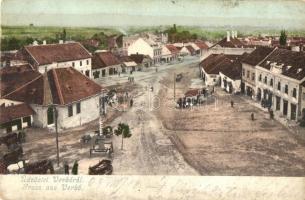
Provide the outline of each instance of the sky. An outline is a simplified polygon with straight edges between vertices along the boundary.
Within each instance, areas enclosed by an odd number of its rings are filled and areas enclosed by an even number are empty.
[[[1,11],[1,25],[27,25],[31,23],[42,26],[143,26],[169,25],[175,23],[179,25],[202,26],[243,26],[293,28],[305,28],[305,0],[2,0]]]

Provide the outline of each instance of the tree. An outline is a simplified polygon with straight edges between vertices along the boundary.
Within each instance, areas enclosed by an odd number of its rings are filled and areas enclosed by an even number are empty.
[[[62,34],[62,40],[66,41],[64,40],[66,40],[66,35],[67,37],[66,33],[66,29],[64,27]]]
[[[130,132],[130,129],[128,124],[120,123],[119,122],[117,129],[114,131],[117,136],[121,135],[122,137],[121,149],[123,150],[123,140],[124,138],[128,138],[132,136]]]
[[[75,161],[72,168],[72,173],[73,175],[77,175],[78,173],[78,163],[79,162]]]
[[[287,35],[285,30],[282,30],[281,33],[280,37],[279,42],[281,46],[285,46],[287,41]]]

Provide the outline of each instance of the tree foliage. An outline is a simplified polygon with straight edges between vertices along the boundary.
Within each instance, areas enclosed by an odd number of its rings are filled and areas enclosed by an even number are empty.
[[[280,35],[279,42],[281,46],[285,46],[287,42],[287,35],[285,30],[282,30]]]
[[[196,33],[191,34],[189,31],[184,30],[179,32],[177,29],[176,24],[174,24],[173,27],[170,28],[165,31],[167,34],[168,32],[168,38],[169,42],[173,43],[178,42],[187,42],[192,40],[196,40],[198,37]]]
[[[120,123],[119,122],[117,129],[113,132],[118,136],[120,136],[121,134],[122,138],[121,149],[123,149],[123,138],[128,138],[132,136],[131,132],[130,131],[129,125],[128,124]]]

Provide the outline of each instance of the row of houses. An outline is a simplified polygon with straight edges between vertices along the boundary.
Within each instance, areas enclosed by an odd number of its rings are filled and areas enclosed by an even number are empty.
[[[44,73],[40,73],[28,65],[15,66],[1,69],[1,101],[0,123],[2,132],[8,132],[18,130],[32,125],[45,128],[54,126],[55,122],[55,113],[57,116],[59,130],[81,125],[96,119],[99,117],[100,97],[103,88],[88,77],[72,67],[56,68],[51,69]]]
[[[206,85],[218,85],[225,89],[227,92],[234,93],[238,93],[240,92],[250,97],[255,101],[259,102],[264,107],[266,107],[274,111],[274,113],[281,117],[284,117],[290,120],[298,120],[305,117],[305,52],[297,52],[285,49],[259,46],[255,48],[252,52],[248,53],[245,52],[241,55],[223,54],[225,53],[215,54],[211,54],[200,62],[199,66],[200,70],[200,75]]]
[[[197,55],[201,56],[206,52],[209,47],[205,42],[199,40],[195,42],[183,43],[167,44],[161,43],[150,38],[144,38],[137,36],[130,36],[128,37],[123,37],[123,49],[124,55],[138,54],[142,54],[150,56],[153,60],[154,64],[162,62],[170,62],[176,60],[180,56],[192,56]]]

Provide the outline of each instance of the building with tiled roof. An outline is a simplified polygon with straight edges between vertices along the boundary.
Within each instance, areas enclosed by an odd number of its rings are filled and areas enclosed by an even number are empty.
[[[220,77],[220,73],[221,71],[226,69],[227,68],[232,68],[232,64],[236,61],[240,61],[241,57],[242,56],[234,55],[214,54],[212,54],[208,56],[208,57],[201,61],[199,65],[200,69],[200,75],[206,85],[216,85],[221,83]]]
[[[251,53],[254,49],[254,47],[252,47],[248,46],[238,39],[237,34],[235,31],[232,31],[232,35],[231,36],[229,31],[227,32],[227,36],[228,37],[224,38],[215,44],[208,48],[207,55],[212,54],[221,54],[237,55],[241,55],[244,53]]]
[[[157,63],[161,62],[162,52],[162,48],[159,43],[157,43],[150,39],[142,38],[141,37],[137,39],[131,44],[127,48],[128,55],[135,54],[140,54],[147,55],[151,58],[153,59],[154,64]]]
[[[258,64],[274,50],[274,48],[261,46],[259,47],[258,47],[252,52],[245,57],[242,61],[242,92],[249,96],[250,97],[255,99],[257,97],[255,96],[256,90],[256,83],[257,79],[256,74],[256,65]]]
[[[139,54],[131,54],[129,57],[140,66],[142,67],[146,67],[146,68],[151,66],[153,65],[153,61],[151,57],[149,55]]]
[[[272,52],[265,57],[261,62],[256,65],[256,79],[257,77],[256,86],[256,100],[260,101],[264,107],[268,107],[273,110],[276,115],[292,120],[297,120],[305,117],[305,103],[304,99],[305,93],[305,89],[302,85],[305,80],[305,52],[296,52],[284,49],[275,48]]]
[[[231,61],[231,63],[227,66],[221,69],[220,70],[219,74],[220,78],[220,84],[222,88],[226,91],[230,93],[239,93],[241,90],[241,78],[242,68],[242,64],[238,58],[237,60]]]
[[[190,45],[186,45],[188,46],[183,46],[180,51],[180,54],[185,56],[188,55],[195,55],[196,53],[195,49]]]
[[[20,50],[23,56],[35,69],[41,73],[44,73],[51,69],[56,68],[70,67],[71,66],[87,76],[91,78],[91,55],[89,51],[83,46],[77,42],[73,42],[69,43],[47,44],[26,46]]]
[[[122,63],[121,65],[122,69],[122,73],[130,73],[132,71],[141,70],[138,64],[129,57],[131,56],[117,56],[118,60]]]
[[[6,133],[23,129],[31,126],[33,119],[34,112],[32,108],[28,105],[20,102],[12,101],[4,99],[0,99],[0,132],[5,133]]]
[[[121,72],[121,66],[122,62],[111,52],[107,51],[101,51],[103,52],[98,52],[94,53],[93,57],[92,66],[92,72],[93,76],[96,80],[96,78],[104,77],[110,75],[114,75],[120,72]]]
[[[162,48],[162,61],[167,62],[171,62],[177,59],[179,55],[180,50],[175,47],[174,45],[170,44],[166,45],[165,44]]]
[[[87,123],[98,118],[99,116],[99,99],[102,88],[88,77],[71,67],[67,68],[62,68],[52,69],[43,74],[37,74],[31,79],[27,79],[17,86],[4,91],[1,97],[9,100],[22,102],[28,105],[33,109],[35,113],[33,116],[33,126],[45,127],[54,125],[54,116],[53,107],[55,106],[58,113],[58,127],[61,129],[82,125],[83,123]],[[11,74],[2,76],[1,80],[1,84],[15,83],[9,78]],[[24,75],[24,71],[20,76]]]

